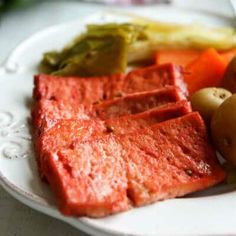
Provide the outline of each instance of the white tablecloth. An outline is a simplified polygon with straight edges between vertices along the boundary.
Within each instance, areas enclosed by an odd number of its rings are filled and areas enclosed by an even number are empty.
[[[76,1],[43,1],[37,0],[38,3],[30,7],[11,12],[1,18],[0,31],[0,64],[3,63],[9,53],[19,43],[33,33],[48,26],[88,15],[104,8],[108,9],[112,7],[98,4],[87,4]],[[0,187],[0,236],[51,236],[55,235],[60,236],[79,236],[86,235],[66,224],[35,211],[15,200]],[[232,14],[232,13],[227,0],[187,0],[177,0],[173,2],[179,6],[187,8],[192,7],[209,11],[213,10],[223,14]],[[137,9],[141,10],[141,7],[137,7],[129,10]]]

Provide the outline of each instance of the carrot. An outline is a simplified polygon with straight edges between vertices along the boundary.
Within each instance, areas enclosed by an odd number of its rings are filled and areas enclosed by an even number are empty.
[[[192,61],[196,59],[201,53],[202,52],[197,50],[191,49],[186,49],[184,50],[166,50],[157,52],[156,57],[156,64],[161,65],[159,64],[171,63],[179,65],[183,67],[184,67]]]
[[[229,63],[236,55],[236,48],[233,48],[233,49],[222,52],[220,54],[225,60],[227,63],[228,65]]]
[[[215,49],[211,48],[202,53],[201,55],[185,67],[185,74],[184,78],[189,90],[189,95],[191,95],[196,91],[202,88],[207,87],[211,87],[218,86],[220,83],[223,77],[224,72],[226,68],[227,64],[225,60],[222,57]]]

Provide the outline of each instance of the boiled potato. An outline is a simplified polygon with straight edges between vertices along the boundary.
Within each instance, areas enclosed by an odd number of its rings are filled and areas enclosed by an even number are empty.
[[[211,116],[212,118],[213,113],[221,104],[224,100],[232,95],[231,92],[227,91],[226,89],[220,88],[211,87],[209,88],[205,88],[200,90],[193,94],[193,95],[190,100],[193,110],[198,111],[207,122],[210,122]]]
[[[225,162],[222,167],[223,167],[227,174],[226,181],[227,184],[236,184],[236,167],[230,163],[229,162]]]
[[[222,87],[223,87],[232,92],[232,93],[236,93],[236,58],[235,56],[229,64],[224,75],[222,83]]]
[[[221,154],[228,160],[235,165],[236,165],[236,94],[234,94],[223,102],[220,106],[215,112],[212,118],[211,125],[211,131],[212,137],[216,147]]]

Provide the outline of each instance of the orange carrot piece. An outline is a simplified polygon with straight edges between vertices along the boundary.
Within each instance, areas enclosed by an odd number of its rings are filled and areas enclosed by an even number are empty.
[[[233,49],[222,52],[220,52],[220,55],[224,58],[228,65],[229,63],[236,55],[236,48],[233,48]]]
[[[156,64],[161,65],[161,64],[170,63],[176,64],[181,66],[184,67],[191,62],[197,58],[201,53],[202,52],[197,50],[191,49],[186,49],[184,50],[165,50],[157,52],[156,57]]]
[[[202,88],[207,87],[211,87],[218,86],[220,83],[223,77],[224,72],[226,68],[227,64],[226,62],[215,49],[210,48],[202,53],[202,54],[185,68],[185,83],[186,81],[188,88],[190,96],[191,95],[196,91]]]

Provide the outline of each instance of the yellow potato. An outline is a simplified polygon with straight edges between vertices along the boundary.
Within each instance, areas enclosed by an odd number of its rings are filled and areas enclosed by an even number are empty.
[[[215,112],[212,118],[211,123],[211,131],[212,137],[216,147],[218,150],[223,156],[225,158],[235,165],[236,165],[236,94],[234,94],[223,102],[220,106]]]
[[[215,110],[220,106],[223,101],[232,95],[228,90],[221,88],[209,87],[211,88],[206,88],[198,90],[197,92],[193,94],[190,100],[191,102],[192,107],[194,111],[198,111],[201,114],[205,121],[210,122],[210,120]]]

